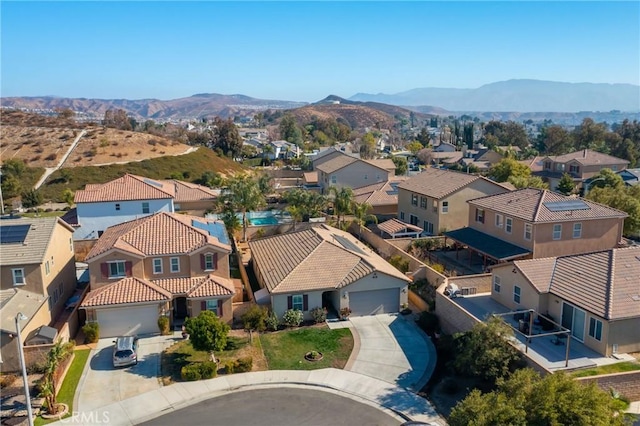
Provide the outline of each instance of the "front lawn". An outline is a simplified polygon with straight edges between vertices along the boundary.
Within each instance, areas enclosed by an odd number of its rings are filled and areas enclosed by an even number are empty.
[[[90,349],[73,351],[75,356],[68,370],[57,396],[57,402],[66,404],[69,408],[69,413],[73,413],[73,402],[76,390],[77,387],[90,353]],[[35,420],[35,425],[41,425],[57,421],[56,419],[46,420],[38,416]]]
[[[310,370],[331,367],[340,369],[344,368],[353,348],[353,336],[348,328],[331,330],[327,328],[308,327],[294,330],[285,330],[272,333],[262,334],[260,338],[265,356],[270,370]],[[311,351],[317,351],[323,353],[323,359],[319,361],[307,361],[304,357],[306,353]]]
[[[623,362],[605,365],[594,368],[587,369],[583,370],[577,370],[571,374],[575,377],[583,377],[625,372],[640,370],[640,363],[634,362],[628,361],[630,362]]]

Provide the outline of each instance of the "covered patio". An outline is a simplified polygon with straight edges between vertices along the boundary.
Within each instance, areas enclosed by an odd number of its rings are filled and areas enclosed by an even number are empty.
[[[397,238],[408,237],[417,238],[422,233],[423,229],[417,226],[406,223],[394,218],[381,223],[377,226],[382,235],[386,234],[392,238]]]
[[[526,257],[530,255],[531,251],[468,227],[466,227],[444,233],[445,241],[445,246],[448,238],[453,240],[456,254],[456,260],[459,259],[459,253],[460,249],[467,248],[469,265],[473,264],[473,254],[476,253],[482,258],[483,271],[492,264],[505,262]]]

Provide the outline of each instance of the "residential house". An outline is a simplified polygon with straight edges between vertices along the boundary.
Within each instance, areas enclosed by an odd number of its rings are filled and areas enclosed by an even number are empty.
[[[285,140],[278,140],[276,141],[272,141],[267,143],[271,148],[270,152],[267,153],[267,157],[271,160],[280,159],[286,159],[297,158],[299,155],[299,147],[296,145]]]
[[[463,156],[458,163],[464,167],[473,167],[480,171],[486,172],[494,165],[500,162],[504,158],[503,155],[493,150],[483,147],[472,150],[467,149],[465,145],[462,150]]]
[[[58,217],[30,218],[2,219],[0,223],[0,297],[1,359],[0,368],[4,371],[17,371],[19,367],[15,319],[19,312],[28,318],[19,322],[23,339],[27,339],[30,333],[42,326],[52,325],[65,308],[65,303],[74,293],[76,286],[75,256],[72,236],[74,229]]]
[[[398,312],[407,301],[408,278],[350,234],[326,225],[318,225],[306,230],[249,241],[252,257],[251,263],[260,286],[267,291],[273,310],[280,318],[287,309],[297,309],[302,311],[306,320],[311,318],[310,310],[319,307],[337,312],[343,308],[350,308],[354,316],[369,315],[388,312]]]
[[[325,156],[314,163],[314,168],[318,173],[318,182],[322,189],[323,194],[328,193],[329,188],[333,186],[338,188],[345,187],[356,188],[368,185],[387,181],[390,177],[395,175],[395,166],[391,160],[363,160],[343,153],[337,152]]]
[[[396,217],[398,209],[398,185],[409,178],[402,176],[394,176],[387,181],[376,183],[358,188],[353,188],[354,197],[354,201],[358,203],[366,203],[370,205],[371,209],[368,213],[379,217]]]
[[[232,298],[235,293],[229,270],[230,241],[222,222],[195,216],[165,212],[162,212],[110,227],[103,234],[87,255],[91,289],[81,306],[87,312],[87,321],[99,322],[101,337],[153,333],[158,331],[157,320],[160,315],[181,319],[196,316],[203,310],[213,311],[226,322],[232,321]]]
[[[575,255],[515,261],[494,266],[491,271],[493,281],[492,298],[513,310],[533,309],[552,318],[563,326],[571,330],[572,337],[588,347],[605,356],[640,351],[640,280],[640,247],[636,246]]]
[[[74,234],[74,240],[86,240],[97,239],[107,227],[163,211],[169,212],[184,211],[201,214],[212,207],[219,194],[219,190],[214,190],[203,186],[176,180],[156,180],[131,174],[127,174],[121,177],[103,184],[87,184],[84,190],[78,190],[75,194],[74,200],[76,204],[77,228]]]
[[[361,155],[352,153],[345,147],[339,149],[335,146],[327,148],[317,151],[311,158],[313,170],[317,170],[317,167],[325,162],[333,159],[337,157],[341,157],[345,155],[359,159]]]
[[[510,192],[469,200],[469,226],[447,232],[445,236],[494,262],[501,262],[521,258],[540,258],[571,255],[615,248],[621,240],[624,220],[627,214],[618,210],[580,198],[569,197],[543,189],[526,188]]]
[[[439,144],[434,146],[433,149],[434,152],[449,152],[449,153],[457,151],[457,147],[453,144],[448,142],[440,142]]]
[[[592,177],[598,173],[603,169],[608,168],[615,172],[625,170],[630,161],[621,159],[595,151],[586,149],[558,156],[547,156],[542,159],[542,171],[536,172],[534,170],[533,174],[539,176],[549,183],[550,189],[555,190],[564,173],[568,173],[579,187],[583,186],[584,181]]]
[[[484,177],[444,169],[428,168],[419,174],[398,185],[398,218],[412,225],[420,226],[428,234],[435,235],[447,230],[468,226],[469,208],[467,201],[478,197],[509,192],[509,188]]]
[[[633,169],[625,169],[616,173],[622,178],[625,185],[628,186],[634,186],[640,184],[640,168]]]
[[[435,151],[431,148],[424,148],[418,152],[417,156],[422,162],[428,166],[430,165],[437,166],[441,165],[447,167],[452,166],[460,162],[463,157],[463,153],[460,151],[443,151],[439,152]]]

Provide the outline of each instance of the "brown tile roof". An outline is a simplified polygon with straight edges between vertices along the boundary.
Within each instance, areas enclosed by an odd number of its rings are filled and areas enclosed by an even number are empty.
[[[550,159],[558,163],[565,163],[574,160],[581,164],[586,166],[593,165],[600,165],[604,166],[609,165],[619,165],[628,164],[629,161],[588,149],[578,151],[558,156],[549,156]]]
[[[81,305],[83,307],[93,307],[133,303],[156,302],[171,300],[171,294],[155,284],[146,280],[133,277],[128,277],[98,289],[90,291],[85,298]]]
[[[220,191],[192,183],[176,180],[162,181],[163,182],[174,187],[174,201],[177,203],[195,201],[211,201],[216,200],[219,195]]]
[[[104,233],[98,240],[86,257],[87,260],[99,255],[113,248],[139,256],[146,256],[188,253],[207,245],[212,245],[229,252],[232,248],[227,244],[222,243],[218,239],[202,229],[192,226],[193,221],[205,224],[214,224],[216,220],[187,215],[164,212],[160,212],[152,215],[110,227]]]
[[[519,218],[526,221],[536,223],[570,221],[604,218],[625,218],[627,214],[618,210],[584,199],[570,197],[543,189],[526,188],[510,192],[483,197],[468,201],[471,205],[496,211],[503,214]],[[565,202],[577,203],[581,201],[585,203],[578,209],[559,211],[552,211],[546,203]]]
[[[421,232],[423,229],[417,226],[405,223],[395,218],[386,221],[378,224],[378,228],[383,231],[390,235],[406,230],[410,231]]]
[[[315,172],[307,172],[303,173],[303,179],[305,183],[313,184],[317,184],[318,182],[318,173],[314,171]]]
[[[174,197],[174,190],[171,185],[164,182],[130,174],[127,174],[117,179],[103,184],[87,185],[85,189],[76,191],[74,198],[75,203],[109,202],[159,199],[166,199]]]
[[[539,172],[543,170],[544,165],[543,161],[546,157],[541,156],[537,156],[533,158],[532,159],[519,161],[519,162],[528,166],[532,172]]]
[[[408,179],[407,177],[395,177],[391,180],[377,183],[353,189],[354,199],[357,203],[367,203],[374,207],[376,206],[397,205],[398,201],[398,193],[397,186],[402,182]]]
[[[332,289],[344,287],[375,271],[389,275],[408,282],[409,279],[348,233],[325,225],[320,225],[302,231],[269,237],[249,242],[253,260],[270,293],[285,293],[309,290]]]
[[[219,296],[230,296],[235,294],[234,286],[231,280],[210,274],[206,276],[194,277],[170,278],[153,280],[153,283],[167,291],[173,295],[185,295],[190,298],[214,297]]]
[[[432,168],[428,168],[419,174],[400,184],[399,188],[438,199],[446,197],[457,191],[462,189],[476,180],[483,179],[497,186],[503,186],[499,184],[483,177],[444,169]]]
[[[349,165],[360,160],[354,157],[349,156],[345,154],[343,155],[336,156],[316,166],[316,169],[328,174],[332,173]]]
[[[556,258],[515,261],[514,265],[523,271],[527,271],[527,276],[537,290],[554,294],[590,312],[608,320],[613,320],[640,317],[640,257],[640,247],[635,246],[591,253]]]
[[[376,167],[386,170],[391,170],[395,171],[396,167],[394,162],[390,159],[386,158],[388,159],[380,159],[366,160],[362,160]]]

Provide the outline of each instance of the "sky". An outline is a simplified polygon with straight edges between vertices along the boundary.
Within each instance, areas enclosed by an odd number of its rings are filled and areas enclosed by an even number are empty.
[[[348,98],[357,93],[395,93],[423,87],[472,88],[498,81],[521,78],[573,82],[640,84],[640,2],[514,1],[488,2],[481,1],[343,2],[200,1],[196,2],[147,1],[139,2],[89,1],[41,2],[4,0],[0,2],[0,96],[53,96],[113,99],[175,99],[199,93],[243,94],[257,98],[313,102],[332,94]]]

